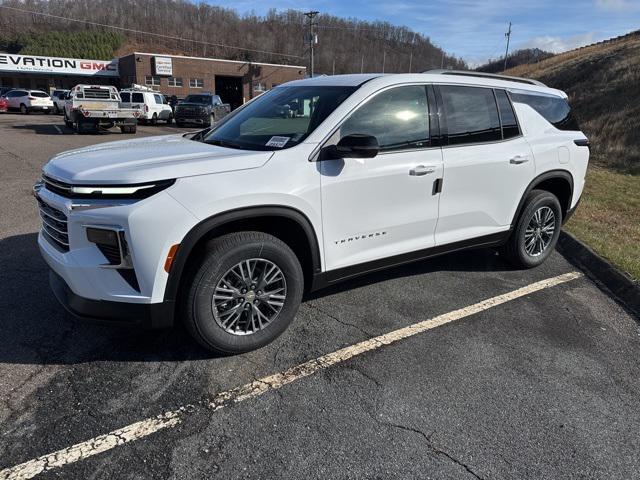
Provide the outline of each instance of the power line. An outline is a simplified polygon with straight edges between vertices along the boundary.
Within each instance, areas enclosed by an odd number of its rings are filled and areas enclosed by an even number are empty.
[[[122,27],[85,20],[76,19],[68,17],[23,9],[4,5],[0,5],[0,8],[2,8],[26,14],[37,15],[62,20],[107,28],[139,34],[149,35],[173,40],[177,40],[212,46],[250,52],[283,57],[300,59],[304,58],[303,56],[262,50],[252,49],[218,43],[209,42],[168,35]]]

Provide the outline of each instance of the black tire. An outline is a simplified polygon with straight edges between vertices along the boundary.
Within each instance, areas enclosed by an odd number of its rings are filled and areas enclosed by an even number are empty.
[[[298,258],[286,244],[274,236],[259,232],[238,232],[219,237],[208,243],[200,262],[193,266],[185,292],[183,303],[184,321],[187,329],[200,345],[213,352],[226,355],[242,353],[259,348],[271,342],[284,332],[294,318],[300,304],[304,288],[304,277]],[[220,315],[216,307],[212,307],[213,295],[218,285],[233,267],[248,259],[258,259],[278,267],[284,278],[285,296],[281,309],[263,328],[242,335],[229,332],[219,324],[214,315],[214,310]],[[259,287],[259,283],[240,298],[235,298],[228,303],[238,302],[238,312],[247,307],[235,329],[241,328],[239,324],[247,319],[248,312],[252,312],[251,298],[257,299],[252,293]],[[258,267],[254,266],[255,270],[254,275],[259,276]],[[264,303],[260,303],[261,308],[269,308]]]
[[[59,108],[56,103],[55,105],[54,103],[54,112],[55,114],[59,114],[60,112]]]
[[[156,126],[158,122],[158,118],[156,113],[155,112],[152,116],[151,120],[150,122],[152,126]]]
[[[543,263],[555,248],[560,232],[562,224],[562,209],[557,197],[548,191],[540,190],[532,190],[525,200],[523,209],[517,221],[515,228],[506,244],[502,250],[510,263],[519,268],[533,268]],[[537,232],[542,235],[539,242],[534,245],[534,253],[529,252],[525,243],[525,235],[531,235],[530,223],[537,224],[534,215],[540,211],[543,216],[547,211],[547,207],[553,214],[553,219],[548,220],[548,225],[553,225],[552,235],[544,237],[544,231],[536,227],[532,229],[535,238]],[[537,252],[538,248],[542,251]]]
[[[69,120],[67,116],[65,111],[64,118],[64,122],[67,128],[73,128],[73,122]]]
[[[210,127],[214,125],[215,119],[214,115],[212,113],[209,118],[209,122],[206,126]]]
[[[173,114],[170,114],[166,121],[166,124],[169,125],[172,123],[173,119]]]
[[[20,110],[21,114],[29,114],[29,110],[26,106],[25,104],[20,104]]]
[[[175,122],[177,127],[182,128],[184,126],[184,122],[176,120],[176,122]]]

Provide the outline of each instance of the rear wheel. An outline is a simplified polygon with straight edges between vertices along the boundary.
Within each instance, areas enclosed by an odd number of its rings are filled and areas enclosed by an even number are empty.
[[[158,121],[158,118],[156,113],[153,113],[150,123],[154,126],[157,125]]]
[[[196,340],[207,349],[220,354],[236,354],[260,348],[277,338],[291,323],[300,305],[304,285],[303,274],[299,261],[293,252],[285,243],[273,236],[259,232],[239,232],[226,235],[213,240],[208,244],[201,263],[193,268],[184,304],[184,320],[187,328]]]
[[[27,108],[25,104],[20,104],[20,112],[23,114],[27,114],[29,113],[29,109]]]
[[[524,208],[517,222],[516,227],[504,248],[508,260],[517,267],[530,268],[537,266],[543,263],[554,249],[560,233],[562,222],[562,209],[556,196],[549,192],[541,190],[533,190],[526,198]]]
[[[55,114],[59,114],[60,112],[59,108],[57,104],[54,104],[54,112]]]

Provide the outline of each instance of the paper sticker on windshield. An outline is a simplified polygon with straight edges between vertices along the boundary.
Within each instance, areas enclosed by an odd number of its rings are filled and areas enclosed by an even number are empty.
[[[279,136],[273,136],[266,144],[266,146],[273,147],[281,148],[284,147],[289,140],[290,139],[289,137]]]

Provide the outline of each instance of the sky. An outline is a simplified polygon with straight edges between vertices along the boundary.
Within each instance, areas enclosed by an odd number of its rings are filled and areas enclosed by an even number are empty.
[[[313,10],[338,16],[366,20],[384,20],[396,25],[404,25],[428,37],[447,52],[463,59],[474,67],[492,58],[500,58],[504,53],[506,44],[505,37],[509,22],[513,22],[510,50],[535,47],[556,53],[627,33],[640,28],[640,0],[420,0],[235,0],[232,5],[222,1],[210,1],[210,3],[233,8],[240,13],[253,12],[264,15],[271,7],[280,10],[293,9],[302,11]]]

